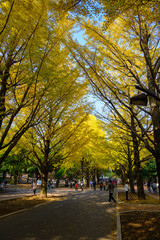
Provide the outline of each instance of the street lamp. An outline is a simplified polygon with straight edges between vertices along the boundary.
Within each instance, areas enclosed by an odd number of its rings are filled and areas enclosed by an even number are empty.
[[[130,98],[130,104],[142,106],[147,106],[148,99],[147,98],[147,94],[143,93],[135,95],[134,96]]]
[[[142,91],[143,93],[135,95],[134,96],[130,98],[130,104],[144,106],[146,106],[148,101],[147,96],[151,96],[157,100],[160,101],[160,98],[156,95],[149,91],[149,90],[138,85],[135,85],[135,88]]]

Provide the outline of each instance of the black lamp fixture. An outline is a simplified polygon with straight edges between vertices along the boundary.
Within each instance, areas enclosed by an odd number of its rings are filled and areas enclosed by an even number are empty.
[[[147,96],[147,94],[143,93],[135,95],[134,96],[130,98],[130,104],[141,106],[147,106],[148,101]]]
[[[149,91],[151,90],[144,88],[139,85],[135,85],[135,88],[142,91],[143,93],[138,94],[133,96],[133,97],[130,98],[130,104],[144,106],[146,106],[148,101],[147,96],[150,96],[154,98],[155,99],[160,102],[160,97]]]

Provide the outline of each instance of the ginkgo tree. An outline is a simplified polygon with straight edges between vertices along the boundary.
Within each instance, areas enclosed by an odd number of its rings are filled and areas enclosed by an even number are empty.
[[[75,7],[78,3],[78,1],[68,1],[68,5],[66,5],[65,1],[52,1],[48,0],[43,1],[27,0],[24,1],[20,0],[4,1],[2,0],[0,4],[0,79],[0,127],[1,131],[0,138],[0,164],[2,163],[26,131],[35,124],[35,117],[41,108],[41,100],[47,92],[48,87],[51,83],[49,79],[49,70],[47,73],[45,66],[50,60],[50,67],[53,63],[52,60],[58,53],[56,51],[63,48],[62,42],[69,30],[73,27],[73,23],[67,19],[68,13],[70,10],[70,13],[75,11]]]
[[[43,64],[45,63],[46,59],[55,54],[55,46],[60,44],[60,37],[65,35],[65,29],[59,28],[52,6],[50,4],[50,16],[48,16],[48,8],[47,1],[22,1],[15,0],[11,1],[1,1],[0,5],[1,9],[0,14],[0,23],[1,27],[0,32],[0,79],[1,77],[0,86],[0,127],[1,131],[0,136],[0,148],[1,152],[0,157],[0,164],[3,162],[22,136],[30,127],[34,125],[34,120],[36,115],[41,107],[41,99],[46,94],[46,90],[50,82],[45,79],[42,70]]]
[[[105,131],[102,124],[100,120],[98,119],[93,115],[89,115],[88,119],[83,123],[84,127],[86,128],[82,129],[78,132],[87,140],[83,145],[84,146],[80,148],[66,159],[62,165],[62,168],[66,169],[64,170],[69,172],[69,168],[72,173],[72,168],[75,169],[75,164],[80,171],[80,175],[79,177],[81,180],[86,179],[88,186],[89,184],[89,180],[98,179],[99,181],[99,174],[102,173],[109,168],[109,164],[107,156],[108,156],[108,150],[106,146],[107,144],[106,138]],[[83,129],[87,129],[87,131],[83,132],[85,130]]]
[[[94,92],[106,105],[106,111],[111,112],[130,130],[131,130],[137,143],[140,139],[142,141],[147,149],[156,158],[158,176],[160,182],[160,159],[159,118],[159,102],[156,94],[159,93],[158,81],[158,74],[160,65],[159,52],[159,1],[148,1],[143,7],[135,4],[125,14],[125,12],[121,15],[111,24],[109,28],[104,27],[105,17],[102,25],[88,20],[82,24],[83,29],[86,29],[86,35],[87,47],[84,46],[78,49],[77,49],[73,43],[70,49],[74,58],[82,68],[86,76],[94,88]],[[135,94],[136,90],[132,86],[138,83],[144,91],[148,93],[149,97],[149,105],[146,107],[134,107],[130,105],[130,96]],[[137,132],[131,123],[131,117],[138,129]],[[123,117],[123,113],[125,110],[129,117],[128,119]],[[141,121],[142,115],[145,120]]]
[[[55,63],[53,59],[60,51],[63,52],[63,46],[71,36],[69,30],[73,28],[74,24],[79,23],[79,19],[85,16],[91,18],[94,13],[98,14],[102,12],[102,4],[109,16],[109,8],[105,1],[71,1],[56,1],[44,0],[40,1],[30,0],[20,0],[4,1],[2,0],[0,4],[0,85],[0,158],[0,164],[4,161],[16,145],[23,135],[27,132],[29,128],[41,122],[47,111],[43,109],[45,102],[45,97],[48,93],[49,86],[54,82],[56,85],[57,77],[51,78],[51,73],[48,66],[52,67]],[[126,6],[126,1],[119,1],[115,6],[117,10]],[[70,48],[80,48],[76,43],[73,47],[71,43]],[[158,8],[153,10],[157,18],[158,12]],[[146,4],[147,1],[134,1],[138,3]],[[107,1],[110,4],[112,5],[112,1]],[[130,8],[131,1],[128,2]]]
[[[69,153],[74,151],[72,146],[66,152],[65,147],[68,141],[72,139],[74,135],[78,130],[83,122],[86,118],[88,114],[88,109],[83,98],[86,92],[86,86],[85,82],[79,79],[79,71],[74,66],[70,66],[69,56],[64,54],[65,50],[63,48],[63,59],[61,59],[61,54],[56,56],[53,61],[51,65],[49,64],[44,67],[46,67],[45,71],[51,73],[49,76],[51,83],[47,90],[47,95],[42,99],[43,105],[40,110],[36,117],[37,123],[24,135],[26,136],[25,145],[27,145],[28,151],[28,158],[29,156],[31,161],[38,166],[41,176],[42,181],[41,194],[42,198],[47,196],[47,189],[48,173],[55,168],[58,163],[69,155]],[[52,82],[51,80],[56,79]],[[41,119],[39,122],[39,118]],[[74,146],[76,142],[75,140]],[[43,117],[42,119],[41,114]]]
[[[108,143],[110,150],[110,156],[111,164],[112,168],[118,172],[122,179],[122,183],[125,183],[129,178],[129,181],[132,193],[134,192],[134,183],[135,179],[138,182],[141,178],[142,184],[142,188],[143,186],[143,182],[142,169],[144,164],[152,159],[153,159],[153,157],[145,147],[143,143],[139,141],[138,146],[139,158],[135,161],[133,141],[132,137],[132,133],[129,129],[125,128],[123,124],[117,123],[116,120],[112,120],[109,124],[105,125],[106,133],[108,137]]]

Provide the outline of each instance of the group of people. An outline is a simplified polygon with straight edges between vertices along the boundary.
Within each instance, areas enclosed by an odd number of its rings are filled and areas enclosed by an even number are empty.
[[[115,203],[116,201],[113,196],[114,190],[116,184],[112,180],[106,181],[101,180],[99,184],[100,188],[100,191],[104,190],[105,191],[109,191],[109,201],[110,203],[112,199]],[[93,187],[94,190],[96,190],[96,184],[97,186],[96,180],[92,180],[94,181],[90,181],[89,184],[91,191]],[[78,186],[77,181],[71,185],[74,187],[75,187],[76,192],[78,190]],[[82,192],[83,191],[84,183],[83,179],[80,184],[81,188]]]
[[[110,180],[100,180],[99,184],[100,190],[100,191],[104,190],[105,192],[107,185],[108,187],[108,185],[110,181]],[[94,181],[90,181],[89,186],[90,184],[90,189],[94,188],[95,191],[96,189],[96,184],[97,186],[96,180],[92,180]],[[114,186],[117,186],[117,181],[115,180],[111,180],[111,181]]]
[[[115,185],[114,184],[112,180],[109,180],[109,182],[104,181],[100,181],[100,190],[101,192],[103,188],[104,192],[105,190],[108,191],[109,191],[109,201],[110,203],[112,199],[115,203],[116,201],[113,196],[114,190]],[[35,181],[33,181],[32,186],[34,195],[36,194],[37,186],[37,182]],[[90,189],[92,189],[92,186],[95,191],[96,189],[96,181],[94,180],[92,181],[90,181]],[[78,184],[77,181],[76,181],[72,183],[72,187],[74,187],[77,192],[78,188]],[[82,192],[83,191],[84,185],[84,181],[82,180],[80,184],[81,188]]]
[[[95,191],[96,189],[96,180],[92,180],[94,181],[90,181],[89,186],[90,184],[90,186],[91,191],[93,187]]]
[[[157,186],[156,182],[153,182],[153,183],[149,181],[147,183],[147,188],[149,193],[151,193],[151,187],[154,194],[155,193],[156,195],[157,191]]]
[[[69,184],[71,188],[74,188],[76,192],[78,189],[78,181],[71,181],[73,182],[69,182],[71,183]],[[82,180],[80,184],[81,189],[83,192],[84,185],[84,181]]]
[[[150,194],[151,192],[151,187],[153,192],[154,193],[156,194],[157,192],[157,183],[155,182],[151,183],[153,182],[148,181],[147,184],[147,189]],[[129,190],[129,186],[127,181],[126,184],[124,186],[125,191],[126,195],[126,200],[130,200],[128,198]]]
[[[109,201],[110,203],[112,199],[115,203],[116,201],[113,196],[115,185],[118,183],[116,183],[112,180],[107,181],[103,180],[101,180],[99,185],[100,187],[100,191],[104,190],[105,191],[109,191]],[[94,190],[96,190],[96,181],[94,180],[92,181],[90,181],[90,188],[91,190],[93,186]]]
[[[76,192],[78,189],[78,181],[74,181],[70,183],[70,187],[73,188],[75,188]],[[95,191],[96,189],[96,181],[94,180],[92,181],[90,181],[89,186],[90,184],[90,189],[94,188]],[[80,187],[83,192],[84,186],[84,182],[83,179],[80,183]]]

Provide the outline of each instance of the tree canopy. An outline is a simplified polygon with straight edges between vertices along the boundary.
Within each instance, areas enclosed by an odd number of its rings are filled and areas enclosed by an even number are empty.
[[[82,166],[86,160],[86,165],[92,169],[105,169],[111,166],[117,167],[117,158],[122,159],[119,163],[129,171],[129,163],[133,164],[138,173],[141,168],[142,159],[146,158],[151,154],[156,159],[157,171],[160,180],[160,147],[159,78],[160,59],[159,54],[159,1],[143,0],[128,1],[124,0],[117,1],[109,0],[82,1],[78,0],[58,1],[14,0],[10,1],[1,1],[0,6],[0,118],[0,165],[13,153],[18,142],[22,140],[30,146],[31,160],[37,164],[42,171],[44,164],[48,167],[47,173],[56,158],[65,160],[63,164],[68,162],[72,165]],[[105,104],[103,113],[98,116],[105,124],[90,115],[92,108],[87,106],[87,95],[90,91]],[[134,106],[130,104],[130,97],[137,93],[136,84],[148,95],[149,105],[145,107],[141,106]],[[74,39],[80,27],[84,34],[85,45]],[[121,138],[122,144],[117,143],[114,138]],[[119,150],[120,156],[116,153],[115,148]]]

